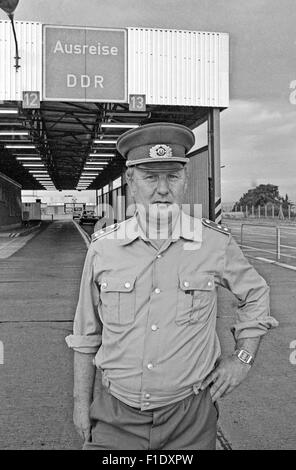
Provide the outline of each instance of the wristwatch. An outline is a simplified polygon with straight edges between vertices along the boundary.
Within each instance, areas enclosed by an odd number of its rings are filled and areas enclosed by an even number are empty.
[[[247,351],[243,349],[239,349],[234,351],[234,355],[242,362],[246,364],[251,365],[254,363],[254,357]]]

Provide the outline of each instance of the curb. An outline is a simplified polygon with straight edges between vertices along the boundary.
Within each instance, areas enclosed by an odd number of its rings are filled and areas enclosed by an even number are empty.
[[[21,232],[12,232],[9,234],[9,238],[15,238],[20,236],[24,236],[29,234],[37,230],[41,227],[41,222],[35,226]]]
[[[91,242],[91,238],[80,226],[75,220],[72,220],[73,223],[78,231],[82,237],[85,243],[87,248],[88,248]]]

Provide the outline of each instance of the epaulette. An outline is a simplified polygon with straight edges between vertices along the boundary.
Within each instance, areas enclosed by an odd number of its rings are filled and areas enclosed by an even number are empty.
[[[230,235],[230,232],[228,228],[224,227],[223,226],[212,221],[211,220],[202,218],[202,223],[207,227],[215,230],[226,235]]]
[[[119,224],[117,223],[106,227],[103,229],[99,230],[92,234],[91,239],[92,242],[97,240],[108,234],[118,230],[119,226]]]

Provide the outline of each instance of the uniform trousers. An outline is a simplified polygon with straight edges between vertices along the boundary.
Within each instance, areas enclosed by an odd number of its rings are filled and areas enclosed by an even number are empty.
[[[175,403],[150,410],[141,411],[140,409],[132,407],[115,398],[101,383],[96,389],[94,399],[90,408],[90,415],[92,427],[90,442],[84,442],[83,450],[148,450],[152,449],[169,450],[216,450],[217,421],[218,417],[218,407],[212,400],[209,388]]]

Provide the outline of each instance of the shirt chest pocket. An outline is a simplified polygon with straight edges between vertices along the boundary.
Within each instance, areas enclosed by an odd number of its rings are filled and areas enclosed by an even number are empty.
[[[197,274],[193,276],[184,274],[179,275],[179,283],[177,303],[176,324],[181,325],[188,323],[206,322],[208,319],[215,305],[216,296],[214,276],[210,274]]]
[[[121,278],[123,277],[105,277],[100,283],[100,292],[102,316],[103,321],[107,324],[126,325],[133,322],[135,317],[135,304],[136,300],[135,291],[135,277]]]

